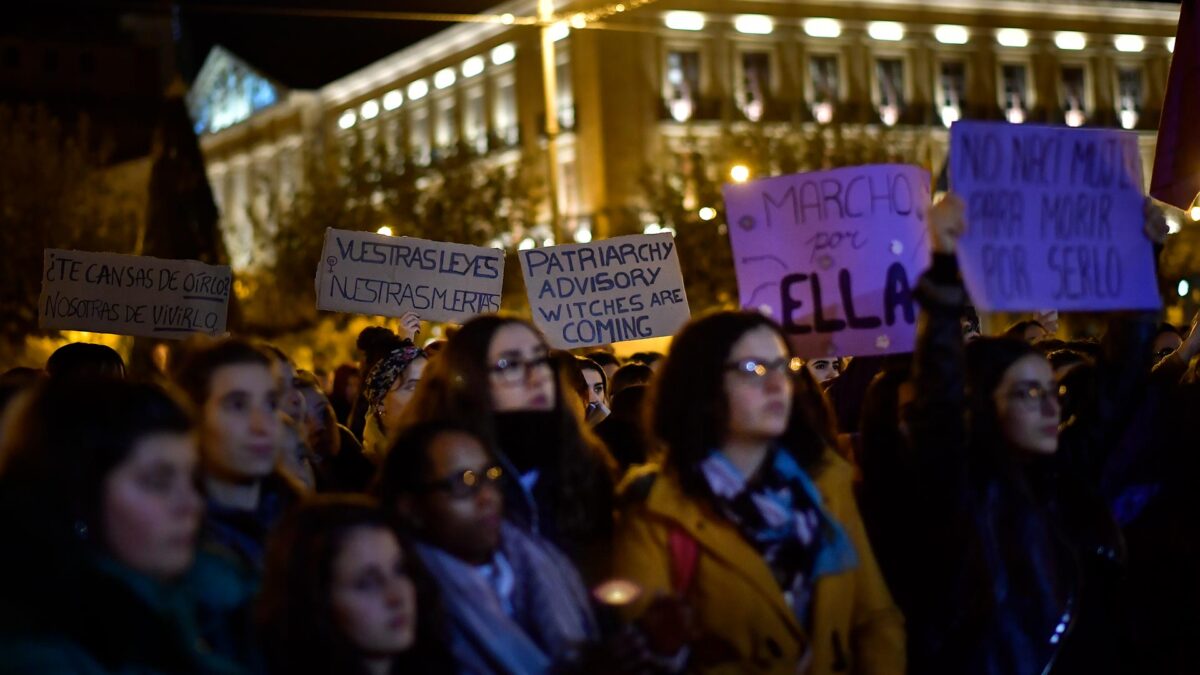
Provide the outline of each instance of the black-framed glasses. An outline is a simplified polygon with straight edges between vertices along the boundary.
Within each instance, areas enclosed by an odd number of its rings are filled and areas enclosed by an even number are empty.
[[[447,492],[452,499],[463,499],[473,497],[486,485],[496,485],[502,478],[504,474],[503,469],[498,465],[493,465],[484,469],[481,473],[474,470],[466,470],[458,474],[445,479],[430,482],[425,485],[426,490]]]
[[[1065,393],[1065,387],[1059,386],[1054,386],[1047,388],[1038,383],[1025,383],[1015,387],[1006,394],[1006,398],[1014,401],[1028,410],[1038,410],[1045,401],[1050,401],[1059,406]]]
[[[754,359],[746,359],[725,364],[725,369],[748,379],[755,381],[761,380],[771,373],[781,374],[791,377],[799,373],[804,366],[803,360],[797,357],[787,359],[781,359],[769,361]]]
[[[533,372],[544,368],[548,371],[552,369],[553,363],[549,354],[540,357],[528,360],[516,358],[512,359],[502,358],[493,364],[489,370],[501,382],[507,385],[515,385],[527,381]]]

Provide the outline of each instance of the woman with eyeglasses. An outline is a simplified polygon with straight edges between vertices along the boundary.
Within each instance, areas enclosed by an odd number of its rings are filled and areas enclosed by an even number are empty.
[[[581,421],[581,410],[562,373],[558,372],[542,335],[527,321],[503,315],[484,315],[471,320],[451,337],[425,373],[425,381],[413,400],[406,419],[413,422],[450,419],[474,429],[493,447],[506,474],[502,484],[508,518],[554,543],[581,567],[585,578],[592,582],[606,578],[612,527],[614,464],[607,452]]]
[[[852,469],[831,450],[831,440],[806,403],[812,379],[799,377],[804,363],[794,356],[781,329],[763,314],[724,311],[691,322],[676,337],[652,391],[651,431],[665,451],[661,465],[635,470],[626,478],[614,554],[615,574],[635,581],[644,591],[630,613],[640,617],[652,647],[682,671],[707,673],[904,673],[904,623],[882,580],[851,493]],[[678,621],[662,621],[673,612]]]
[[[506,471],[488,451],[484,440],[467,426],[449,422],[424,422],[405,428],[393,442],[381,472],[377,493],[384,508],[393,513],[416,536],[416,552],[437,583],[450,624],[450,647],[461,673],[482,675],[491,673],[536,674],[578,665],[588,645],[598,638],[597,626],[590,610],[587,592],[575,568],[556,548],[537,535],[505,522],[500,483]]]
[[[1124,542],[1087,466],[1120,438],[1119,410],[1097,418],[1081,411],[1070,420],[1063,420],[1059,384],[1047,359],[1026,340],[1010,338],[980,338],[963,347],[958,319],[968,299],[958,273],[955,245],[965,229],[964,203],[952,193],[932,208],[929,217],[934,257],[916,292],[922,307],[912,381],[915,396],[903,413],[912,498],[896,504],[897,516],[916,524],[909,541],[911,560],[906,586],[924,590],[908,614],[913,673],[1009,673],[1020,675],[1115,672],[1120,635],[1116,632],[1115,588],[1121,575]],[[1123,372],[1145,374],[1153,323],[1120,321],[1111,323],[1104,350],[1127,362],[1107,366],[1099,381],[1089,385],[1098,400],[1109,398]]]

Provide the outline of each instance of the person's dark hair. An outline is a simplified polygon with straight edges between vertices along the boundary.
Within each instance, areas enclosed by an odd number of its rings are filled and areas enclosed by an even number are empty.
[[[1008,339],[1023,340],[1027,329],[1034,326],[1041,328],[1045,330],[1044,326],[1040,322],[1031,319],[1014,322],[1003,334],[1003,337]]]
[[[894,365],[878,372],[869,385],[863,399],[860,420],[860,445],[859,464],[864,480],[884,482],[895,480],[902,465],[902,450],[906,441],[900,432],[899,392],[901,385],[910,379],[911,369],[906,365]]]
[[[967,321],[971,329],[977,333],[982,334],[980,319],[975,307],[971,305],[968,305],[963,308],[961,318]]]
[[[1083,354],[1094,360],[1098,359],[1101,355],[1102,351],[1102,346],[1099,340],[1092,338],[1082,338],[1069,341],[1066,346],[1066,348]]]
[[[1091,359],[1087,356],[1079,352],[1069,349],[1064,348],[1050,352],[1047,357],[1052,367],[1056,372],[1065,367],[1082,363],[1091,363]]]
[[[106,345],[76,342],[65,345],[57,349],[49,358],[46,364],[46,371],[51,378],[74,378],[100,376],[113,377],[124,377],[126,373],[125,363],[119,353]]]
[[[1021,339],[999,338],[981,338],[966,345],[966,390],[971,429],[972,447],[985,450],[980,460],[998,462],[1007,467],[1010,463],[1010,453],[1004,445],[1004,436],[1000,427],[994,394],[1008,368],[1027,355],[1044,358],[1034,346]]]
[[[1164,334],[1172,334],[1184,340],[1185,335],[1179,328],[1168,322],[1162,322],[1158,324],[1152,340],[1155,339]]]
[[[551,350],[550,357],[555,361],[555,369],[560,375],[560,380],[567,383],[570,389],[574,391],[584,405],[588,402],[588,388],[586,380],[582,373],[580,359],[568,352],[560,350]]]
[[[629,362],[643,364],[649,366],[664,358],[663,354],[656,352],[639,352],[631,355]]]
[[[766,316],[753,312],[721,311],[690,321],[673,340],[671,351],[652,386],[652,403],[648,429],[665,447],[664,463],[667,469],[676,473],[685,492],[696,498],[709,499],[710,491],[698,465],[713,451],[723,443],[729,426],[729,404],[724,385],[727,361],[734,344],[751,330],[766,328],[787,342],[782,330]],[[819,468],[827,443],[817,418],[808,408],[812,393],[807,391],[812,381],[796,378],[790,418],[780,442],[808,472]]]
[[[340,448],[340,429],[335,410],[315,374],[308,371],[296,371],[295,387],[306,400],[305,405],[308,406],[307,398],[311,396],[321,397],[322,402],[319,413],[322,423],[322,430],[319,436],[306,438],[311,451],[315,453],[323,459],[330,459],[336,456]]]
[[[363,385],[357,398],[352,404],[348,418],[347,425],[358,439],[362,439],[371,402],[367,401],[365,382],[367,376],[376,364],[394,350],[402,346],[402,339],[390,329],[380,326],[369,326],[361,331],[356,341],[356,346],[364,355],[362,372]]]
[[[612,353],[600,350],[587,352],[586,357],[602,367],[602,368],[610,365],[620,367],[621,363],[619,359]]]
[[[260,348],[277,362],[293,367],[296,366],[290,356],[274,344],[267,343],[263,343]]]
[[[485,439],[475,430],[466,425],[448,420],[433,420],[414,424],[405,428],[392,440],[372,490],[386,512],[395,514],[397,502],[401,496],[411,496],[421,492],[431,470],[432,462],[428,449],[437,437],[445,433],[463,433],[476,439],[488,452],[492,453]]]
[[[197,407],[202,407],[208,399],[212,376],[219,368],[235,365],[260,365],[272,370],[276,366],[272,356],[250,343],[239,339],[226,339],[196,349],[187,354],[176,370],[174,380]]]
[[[633,386],[649,384],[653,377],[654,373],[650,367],[641,363],[627,363],[619,368],[614,374],[609,387],[610,396],[614,397],[624,389]]]
[[[462,326],[448,341],[445,348],[427,366],[421,384],[404,413],[405,420],[410,423],[434,420],[448,420],[465,426],[487,441],[487,447],[499,448],[495,419],[496,413],[491,402],[491,379],[487,353],[494,335],[505,326],[521,324],[540,336],[540,332],[528,321],[505,314],[488,314],[475,317]],[[572,385],[558,371],[554,409],[557,420],[549,431],[559,440],[560,448],[548,473],[552,475],[557,506],[555,529],[563,539],[589,539],[597,534],[589,530],[595,522],[611,521],[610,504],[615,465],[603,445],[583,423],[581,410],[567,404],[566,389]]]
[[[601,364],[590,358],[576,357],[575,363],[580,371],[591,370],[599,374],[605,390],[606,394],[608,393],[608,378]],[[586,380],[585,382],[585,390],[586,388]]]
[[[645,432],[646,405],[649,389],[646,385],[632,385],[623,389],[612,398],[611,414],[595,427],[595,432],[606,444],[610,453],[617,462],[622,472],[635,465],[643,464],[651,458],[647,456],[648,443]]]
[[[1033,344],[1035,348],[1041,353],[1047,356],[1053,352],[1059,351],[1067,348],[1067,342],[1057,337],[1047,337],[1036,340]]]
[[[363,656],[337,626],[331,603],[335,561],[349,536],[359,528],[384,529],[400,537],[388,518],[372,498],[354,495],[325,495],[311,498],[287,516],[268,542],[264,583],[257,607],[257,619],[270,672],[320,675],[365,673]],[[393,673],[423,673],[450,672],[435,584],[429,582],[412,547],[401,541],[406,570],[417,590],[417,632],[413,646],[395,660]]]
[[[355,400],[346,396],[346,388],[351,378],[356,377],[360,378],[360,384],[362,375],[357,366],[350,364],[342,364],[336,368],[332,385],[332,391],[328,392],[328,397],[335,410],[339,423],[345,423],[349,418]]]

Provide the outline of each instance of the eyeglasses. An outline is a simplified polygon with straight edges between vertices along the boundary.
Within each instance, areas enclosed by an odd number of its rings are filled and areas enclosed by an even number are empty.
[[[496,464],[483,470],[482,474],[472,470],[467,470],[457,475],[444,479],[428,483],[424,486],[428,490],[446,491],[452,499],[462,499],[474,497],[486,485],[496,485],[504,475],[503,469]]]
[[[799,373],[804,366],[803,360],[797,357],[789,359],[782,359],[771,361],[763,361],[755,359],[747,359],[725,364],[725,369],[752,381],[760,381],[770,373],[782,374],[791,377]]]
[[[1061,400],[1065,394],[1065,387],[1056,387],[1048,388],[1036,383],[1030,383],[1025,385],[1021,385],[1009,391],[1005,396],[1010,400],[1015,401],[1027,410],[1039,410],[1045,401],[1051,401],[1057,406],[1061,404]]]
[[[551,358],[548,355],[528,360],[502,358],[490,367],[490,372],[495,375],[500,382],[507,385],[515,385],[526,381],[535,370],[545,369],[549,371],[552,367]]]

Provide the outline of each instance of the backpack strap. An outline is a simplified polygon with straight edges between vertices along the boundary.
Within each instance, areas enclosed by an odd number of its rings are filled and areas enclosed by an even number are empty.
[[[670,568],[672,589],[678,596],[685,597],[693,584],[698,563],[699,551],[699,544],[690,534],[677,524],[673,524],[668,535],[668,552],[670,556]]]

